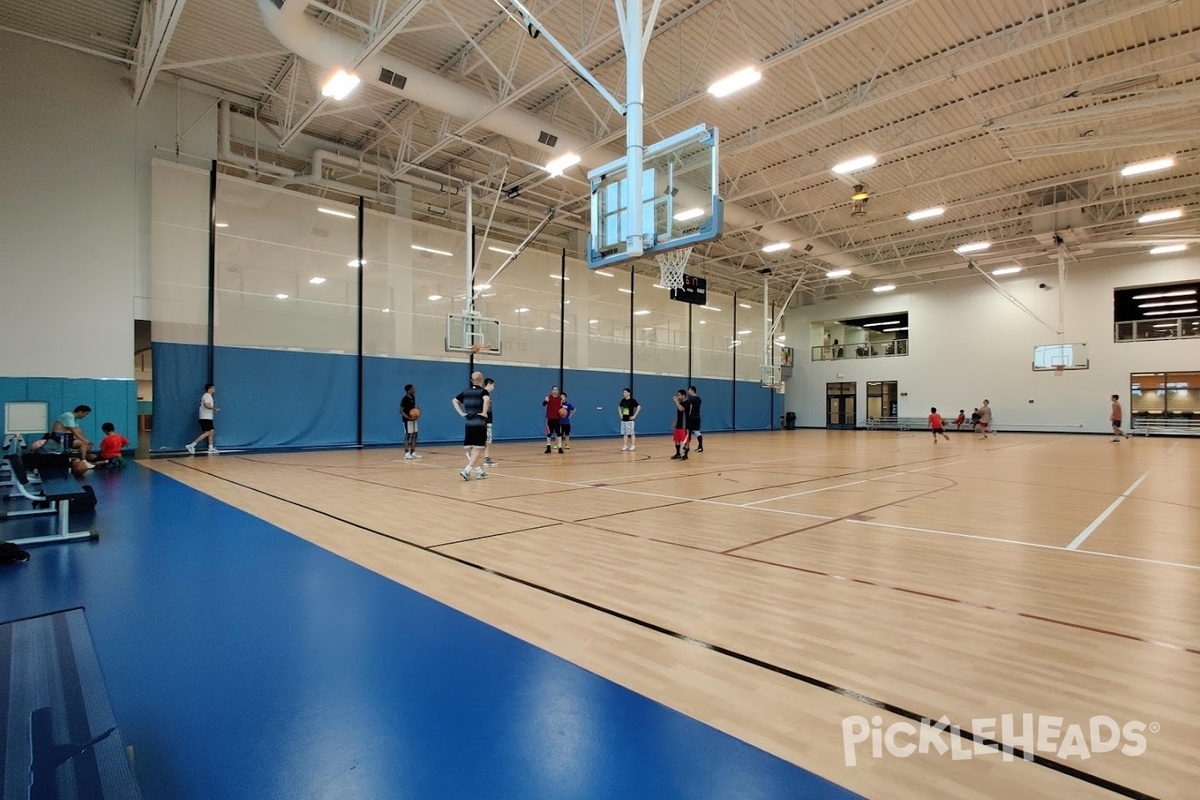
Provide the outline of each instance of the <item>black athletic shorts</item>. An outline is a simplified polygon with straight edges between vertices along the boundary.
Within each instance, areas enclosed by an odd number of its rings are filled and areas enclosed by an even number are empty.
[[[199,427],[202,432],[207,432],[212,431],[214,427],[213,420],[209,419],[199,419],[198,421]]]
[[[487,426],[469,426],[465,428],[464,443],[464,447],[482,448],[486,446]]]
[[[562,431],[562,421],[559,419],[554,419],[548,418],[546,422],[547,426],[547,436],[554,436],[561,435]]]

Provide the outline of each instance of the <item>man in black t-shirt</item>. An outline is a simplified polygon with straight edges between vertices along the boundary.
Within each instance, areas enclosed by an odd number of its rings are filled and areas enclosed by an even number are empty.
[[[689,439],[694,438],[698,444],[697,453],[703,452],[703,440],[701,430],[701,407],[702,401],[696,391],[696,386],[688,386],[687,418],[686,427],[689,434]]]
[[[486,445],[487,421],[490,410],[490,398],[483,386],[483,375],[477,371],[471,374],[471,385],[453,399],[452,403],[456,411],[465,421],[464,447],[467,461],[465,468],[459,473],[464,480],[470,480],[473,467],[476,478],[483,479],[489,477],[482,467],[475,467],[476,460]]]
[[[405,452],[404,459],[410,460],[422,457],[416,453],[416,446],[418,435],[418,420],[412,417],[412,412],[418,409],[415,398],[415,388],[411,383],[404,387],[405,394],[400,403],[400,413],[402,418],[404,430],[404,444]]]
[[[687,440],[688,436],[686,427],[688,404],[687,392],[683,389],[679,389],[674,395],[673,400],[676,409],[673,436],[676,452],[671,458],[675,460],[688,460]]]
[[[623,391],[623,397],[618,406],[620,423],[620,430],[622,437],[622,451],[634,451],[636,439],[634,421],[640,411],[640,405],[637,400],[632,397],[632,390],[626,387]]]

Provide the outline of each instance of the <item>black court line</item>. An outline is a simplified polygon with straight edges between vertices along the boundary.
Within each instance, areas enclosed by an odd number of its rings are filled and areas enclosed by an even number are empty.
[[[321,510],[230,479],[196,469],[201,473],[293,506],[298,507],[373,534],[378,535],[451,561],[541,592],[646,629],[835,694],[923,725],[938,727],[934,719],[910,710],[726,647],[703,641],[666,627],[492,568],[358,524]],[[1132,800],[1161,800],[1155,796],[1089,773],[1067,764],[998,741],[953,725],[942,730],[971,744],[977,743],[991,749],[1051,770]]]

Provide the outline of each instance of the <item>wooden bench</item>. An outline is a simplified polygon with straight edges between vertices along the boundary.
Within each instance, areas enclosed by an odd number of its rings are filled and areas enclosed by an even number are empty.
[[[5,457],[10,465],[15,487],[21,495],[32,501],[49,503],[57,513],[53,534],[9,540],[18,546],[62,543],[99,538],[94,531],[70,531],[69,513],[71,501],[82,499],[88,495],[78,480],[71,474],[69,458],[64,454],[29,454],[25,456],[13,454]],[[41,479],[40,485],[34,486],[29,477],[29,469],[36,469]]]
[[[83,610],[72,609],[0,624],[0,662],[9,666],[3,735],[0,741],[0,797],[26,800],[140,800],[140,795],[110,704]]]

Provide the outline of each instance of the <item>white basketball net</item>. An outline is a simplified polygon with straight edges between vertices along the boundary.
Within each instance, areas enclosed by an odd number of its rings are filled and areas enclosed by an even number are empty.
[[[656,254],[655,257],[660,267],[660,284],[669,289],[678,289],[684,286],[684,270],[692,252],[691,246],[663,253]]]

